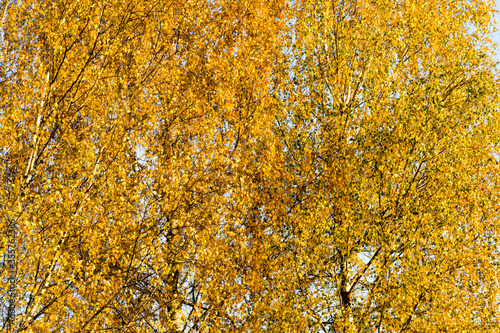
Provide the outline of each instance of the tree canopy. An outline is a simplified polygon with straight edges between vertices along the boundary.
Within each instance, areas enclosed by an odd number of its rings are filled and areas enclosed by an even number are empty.
[[[5,332],[497,332],[500,328],[499,241],[499,79],[492,41],[494,2],[489,0],[250,0],[55,0],[1,1],[0,44],[0,212],[1,219],[0,322]]]

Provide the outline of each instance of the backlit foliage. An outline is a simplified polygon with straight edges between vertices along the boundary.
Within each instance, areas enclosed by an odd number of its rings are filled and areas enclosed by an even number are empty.
[[[130,0],[28,1],[4,0],[1,5],[0,52],[0,195],[2,268],[0,279],[0,322],[6,332],[387,332],[495,332],[500,330],[498,268],[500,222],[498,218],[498,76],[491,42],[493,2],[488,0],[418,1],[361,0],[301,1],[271,0]]]

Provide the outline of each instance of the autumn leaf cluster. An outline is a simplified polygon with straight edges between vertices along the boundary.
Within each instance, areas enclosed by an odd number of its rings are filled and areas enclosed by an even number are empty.
[[[492,0],[317,0],[77,0],[2,0],[0,30],[0,206],[2,266],[0,272],[0,322],[5,332],[364,332],[496,332],[500,329],[499,240],[498,127],[499,80],[492,41],[494,5]]]

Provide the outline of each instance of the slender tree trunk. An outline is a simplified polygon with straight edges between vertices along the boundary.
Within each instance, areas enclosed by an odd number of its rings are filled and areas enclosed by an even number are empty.
[[[340,279],[340,297],[342,312],[342,333],[349,333],[353,331],[353,318],[351,304],[351,293],[349,279],[349,271],[348,260],[343,256],[340,263],[340,270],[341,274]]]

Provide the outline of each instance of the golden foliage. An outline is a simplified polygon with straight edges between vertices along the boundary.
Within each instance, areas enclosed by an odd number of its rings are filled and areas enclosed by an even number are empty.
[[[500,330],[498,268],[500,222],[498,218],[498,75],[491,44],[493,1],[424,1],[352,0],[309,1],[259,0],[249,1],[205,0],[3,1],[1,8],[0,59],[0,210],[2,218],[1,322],[6,332],[226,332],[495,332]]]

